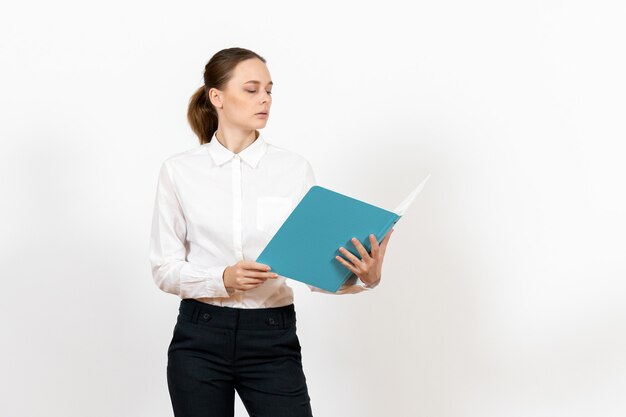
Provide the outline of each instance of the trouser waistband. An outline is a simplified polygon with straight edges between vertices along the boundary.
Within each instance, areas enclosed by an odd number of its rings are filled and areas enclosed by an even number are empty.
[[[294,304],[290,304],[282,307],[249,309],[218,306],[202,302],[195,299],[188,298],[181,300],[179,311],[184,319],[193,323],[224,328],[253,329],[279,329],[288,327],[296,322],[296,317]]]

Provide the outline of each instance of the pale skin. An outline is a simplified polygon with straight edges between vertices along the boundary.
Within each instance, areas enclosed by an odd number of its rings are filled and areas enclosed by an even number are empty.
[[[224,89],[211,88],[208,93],[210,101],[215,108],[218,116],[218,128],[215,134],[220,143],[234,153],[238,153],[254,142],[258,136],[257,129],[263,128],[267,123],[272,102],[272,93],[273,83],[266,64],[257,58],[243,60],[235,68],[232,76]],[[365,284],[371,284],[380,280],[383,260],[387,245],[393,230],[392,228],[378,245],[375,236],[370,234],[371,252],[369,254],[358,240],[350,240],[362,258],[360,259],[342,247],[338,249],[347,259],[337,255],[336,259],[352,272]],[[262,285],[267,279],[275,279],[279,276],[271,270],[270,266],[250,260],[242,260],[224,270],[223,279],[227,291],[247,291]],[[267,116],[259,116],[259,112],[266,112]]]

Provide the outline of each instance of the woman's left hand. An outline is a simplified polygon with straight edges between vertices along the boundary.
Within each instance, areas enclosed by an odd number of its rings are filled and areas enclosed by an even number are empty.
[[[380,280],[381,278],[382,264],[388,242],[391,235],[394,229],[392,228],[382,240],[380,246],[372,233],[369,237],[371,244],[371,256],[366,250],[358,239],[354,238],[351,241],[361,256],[361,260],[343,247],[338,248],[342,254],[348,258],[351,263],[340,256],[336,256],[337,261],[338,260],[358,277],[364,284],[369,285]]]

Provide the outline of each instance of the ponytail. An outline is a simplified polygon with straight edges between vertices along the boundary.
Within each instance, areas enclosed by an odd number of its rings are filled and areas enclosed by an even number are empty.
[[[199,139],[201,144],[209,143],[212,138],[214,133],[217,129],[218,121],[217,115],[214,107],[207,98],[204,85],[194,93],[190,100],[187,116],[192,129]]]

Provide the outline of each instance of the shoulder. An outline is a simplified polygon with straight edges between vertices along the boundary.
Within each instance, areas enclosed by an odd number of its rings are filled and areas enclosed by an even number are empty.
[[[192,148],[187,149],[170,155],[164,159],[164,163],[173,163],[177,161],[183,161],[191,158],[192,159],[198,156],[206,154],[206,144],[204,145],[198,145]]]
[[[305,170],[310,169],[311,165],[307,158],[301,154],[292,150],[279,146],[273,144],[266,141],[267,149],[266,157],[273,162],[278,162],[282,164],[282,166],[288,165]]]
[[[198,146],[181,151],[171,154],[161,161],[161,169],[166,169],[171,171],[177,168],[185,166],[192,162],[197,161],[202,158],[206,158],[208,155],[205,145],[196,145]]]

